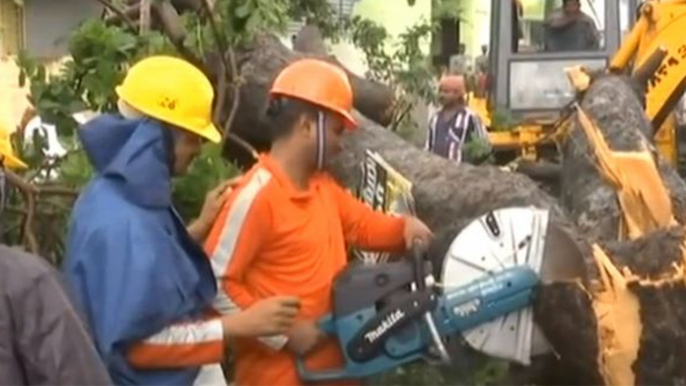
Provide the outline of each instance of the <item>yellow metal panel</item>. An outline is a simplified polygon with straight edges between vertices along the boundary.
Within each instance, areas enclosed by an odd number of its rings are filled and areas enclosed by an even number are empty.
[[[489,140],[494,150],[508,150],[519,149],[521,158],[529,160],[536,160],[537,156],[536,147],[549,137],[542,126],[531,125],[533,126],[518,126],[515,130],[495,132],[488,132]]]
[[[667,49],[667,55],[658,69],[649,82],[646,98],[646,113],[652,121],[667,102],[668,98],[686,76],[686,43],[683,38],[684,34],[684,23],[686,23],[686,1],[675,0],[662,2],[648,1],[642,8],[641,18],[646,21],[639,21],[638,27],[640,36],[634,68],[639,68],[659,46]],[[620,64],[627,59],[620,54],[616,61]],[[633,37],[631,43],[636,45]]]
[[[667,159],[672,166],[676,167],[678,158],[676,144],[677,141],[676,136],[676,121],[674,113],[670,113],[670,114],[654,136],[654,141],[659,153]]]

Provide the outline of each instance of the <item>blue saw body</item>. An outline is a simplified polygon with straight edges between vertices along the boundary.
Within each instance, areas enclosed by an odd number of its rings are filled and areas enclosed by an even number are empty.
[[[334,312],[320,321],[320,327],[324,332],[337,337],[345,362],[345,367],[340,369],[312,372],[306,369],[302,360],[296,361],[298,371],[303,381],[328,381],[369,377],[427,357],[434,342],[426,315],[431,315],[435,329],[441,337],[453,336],[499,317],[529,306],[539,282],[537,273],[526,265],[511,267],[495,273],[489,273],[466,284],[452,288],[427,286],[425,271],[431,272],[431,265],[422,260],[413,262],[408,259],[399,262],[349,268],[340,275],[334,286]]]

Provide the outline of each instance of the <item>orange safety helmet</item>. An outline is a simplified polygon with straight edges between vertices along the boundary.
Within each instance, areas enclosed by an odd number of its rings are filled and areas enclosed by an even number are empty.
[[[280,72],[273,84],[269,93],[270,97],[279,96],[291,97],[305,101],[328,110],[337,114],[343,118],[348,129],[353,129],[357,127],[357,123],[351,114],[353,109],[353,92],[346,73],[339,67],[321,60],[311,59],[301,59],[290,64]]]

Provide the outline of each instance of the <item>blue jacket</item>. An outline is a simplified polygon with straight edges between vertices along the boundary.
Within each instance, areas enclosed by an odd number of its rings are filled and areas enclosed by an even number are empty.
[[[208,259],[200,247],[191,239],[171,203],[171,174],[168,160],[170,148],[166,145],[162,125],[152,120],[126,120],[118,116],[106,115],[93,120],[78,131],[85,150],[97,174],[79,196],[72,213],[64,269],[69,283],[92,328],[97,348],[115,384],[191,385],[200,368],[158,371],[134,370],[125,359],[127,345],[156,333],[171,324],[197,317],[209,306],[217,291],[214,276]]]

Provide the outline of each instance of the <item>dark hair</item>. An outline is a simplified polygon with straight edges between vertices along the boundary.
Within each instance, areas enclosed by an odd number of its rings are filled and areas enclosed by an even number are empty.
[[[292,133],[295,125],[298,121],[304,115],[315,120],[320,108],[310,103],[296,98],[280,97],[276,97],[269,100],[265,115],[270,131],[271,142],[284,137]]]

